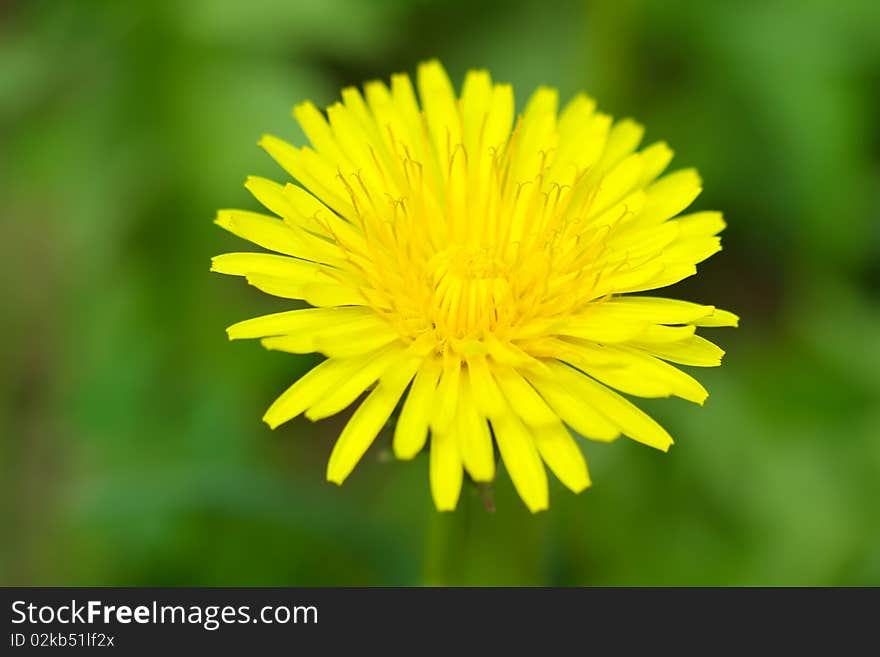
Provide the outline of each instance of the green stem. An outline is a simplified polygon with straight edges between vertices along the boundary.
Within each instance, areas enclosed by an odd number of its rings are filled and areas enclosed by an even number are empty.
[[[463,492],[457,510],[452,512],[439,512],[433,511],[427,525],[423,579],[423,586],[450,586],[461,585],[463,573],[462,565],[467,557],[467,545],[470,525],[472,521],[472,508],[476,500]]]

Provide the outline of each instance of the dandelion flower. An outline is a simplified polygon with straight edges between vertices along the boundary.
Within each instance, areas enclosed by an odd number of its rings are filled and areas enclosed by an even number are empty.
[[[342,484],[400,404],[392,442],[396,457],[411,460],[429,442],[429,485],[438,510],[455,509],[465,473],[475,482],[491,482],[496,475],[496,449],[520,497],[532,512],[548,508],[548,469],[575,493],[591,485],[586,464],[574,435],[605,442],[623,435],[665,452],[673,442],[667,431],[619,393],[647,398],[676,396],[702,405],[708,393],[695,379],[672,365],[717,366],[724,351],[694,332],[699,327],[736,326],[737,316],[712,306],[636,294],[665,287],[696,273],[695,265],[721,249],[718,234],[725,225],[719,212],[700,212],[679,216],[701,192],[701,180],[693,168],[662,175],[673,154],[664,142],[638,149],[644,128],[630,119],[615,122],[584,94],[577,95],[559,111],[557,90],[543,87],[533,93],[520,116],[515,115],[513,90],[480,70],[467,73],[459,98],[440,62],[419,65],[415,90],[407,75],[342,90],[341,99],[322,112],[307,101],[292,111],[312,145],[298,148],[273,136],[262,137],[260,144],[298,184],[251,177],[244,185],[270,214],[222,209],[215,223],[270,252],[230,253],[213,258],[212,271],[245,277],[248,283],[273,296],[304,301],[310,306],[243,321],[228,328],[229,339],[257,338],[269,349],[299,354],[319,352],[327,358],[295,382],[268,408],[263,419],[273,428],[303,413],[312,422],[339,413],[365,395],[334,445],[327,469],[327,480]]]

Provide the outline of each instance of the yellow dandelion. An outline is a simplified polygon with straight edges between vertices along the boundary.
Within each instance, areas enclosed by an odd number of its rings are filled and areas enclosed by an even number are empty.
[[[438,510],[455,509],[465,473],[476,482],[491,482],[496,474],[495,446],[517,491],[531,512],[548,508],[547,468],[575,493],[591,485],[586,462],[572,434],[607,442],[623,435],[665,452],[673,442],[666,430],[616,391],[641,397],[677,396],[702,405],[708,393],[695,379],[670,364],[717,366],[724,351],[694,332],[697,327],[737,326],[737,316],[709,305],[633,294],[668,286],[696,273],[695,265],[721,249],[718,234],[725,225],[719,212],[699,212],[679,217],[702,190],[697,171],[686,168],[660,177],[673,155],[662,141],[638,150],[644,128],[630,119],[613,122],[587,95],[577,95],[558,112],[558,91],[539,87],[517,118],[511,86],[493,83],[487,71],[468,72],[459,98],[439,61],[418,66],[417,95],[407,74],[344,91],[324,113],[307,101],[292,111],[312,145],[300,148],[268,135],[259,143],[299,184],[283,184],[252,176],[244,185],[271,214],[234,210],[219,211],[218,225],[272,253],[230,253],[213,258],[212,271],[241,276],[267,294],[306,301],[310,306],[243,321],[228,328],[229,339],[258,338],[266,348],[299,354],[319,352],[327,358],[288,388],[264,414],[272,429],[301,414],[314,421],[339,413],[367,393],[341,433],[329,459],[326,479],[341,485],[401,403],[393,434],[393,451],[399,459],[412,459],[430,439],[430,488]]]

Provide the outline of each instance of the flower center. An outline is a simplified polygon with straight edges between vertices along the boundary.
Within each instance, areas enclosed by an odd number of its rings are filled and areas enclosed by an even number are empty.
[[[434,275],[436,283],[448,274],[454,276],[459,280],[466,281],[502,278],[506,275],[506,265],[494,252],[490,247],[474,248],[462,246],[453,246],[435,255],[433,260],[435,264]]]
[[[487,331],[494,331],[499,325],[507,322],[516,304],[513,296],[510,267],[496,253],[491,247],[473,247],[454,245],[436,254],[428,263],[427,281],[432,291],[429,297],[428,315],[439,337],[445,341],[455,341],[470,338],[478,338]]]

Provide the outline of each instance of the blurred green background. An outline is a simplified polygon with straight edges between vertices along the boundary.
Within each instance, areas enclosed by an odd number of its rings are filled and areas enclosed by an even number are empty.
[[[880,585],[880,14],[875,0],[714,3],[675,0],[568,3],[505,1],[192,0],[128,2],[8,0],[0,3],[0,220],[2,300],[0,331],[0,581],[9,585],[406,585],[428,583],[519,585]],[[514,83],[519,105],[538,83],[558,85],[564,98],[583,88],[616,116],[632,115],[648,125],[647,140],[667,139],[677,151],[676,166],[698,165],[707,185],[696,208],[724,210],[729,223],[724,250],[674,293],[735,310],[743,317],[741,329],[711,331],[728,353],[724,367],[699,373],[712,394],[704,410],[674,399],[643,403],[678,439],[666,456],[628,441],[583,444],[595,484],[578,497],[552,482],[550,512],[531,517],[502,473],[496,485],[497,513],[486,513],[475,490],[465,489],[457,514],[438,516],[430,503],[425,455],[408,465],[390,460],[384,434],[342,489],[324,482],[324,465],[342,420],[292,422],[273,433],[259,421],[264,408],[314,360],[267,352],[256,342],[228,343],[223,329],[234,321],[286,307],[237,280],[208,273],[209,256],[247,246],[210,223],[217,207],[257,207],[242,185],[246,173],[285,177],[254,143],[264,131],[302,141],[289,109],[304,98],[328,105],[342,86],[406,70],[433,55],[443,59],[457,85],[468,67],[488,67],[497,79]]]

